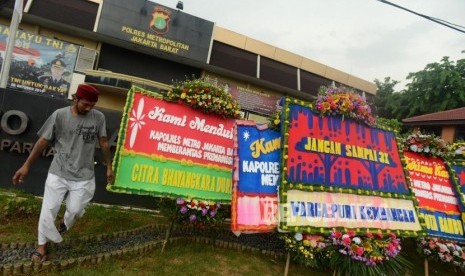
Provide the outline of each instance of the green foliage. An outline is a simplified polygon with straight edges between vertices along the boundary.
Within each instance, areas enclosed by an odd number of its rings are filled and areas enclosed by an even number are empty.
[[[454,159],[458,159],[463,160],[465,159],[465,141],[456,141],[455,143],[451,145],[451,150],[454,154]]]
[[[159,197],[155,198],[155,208],[160,211],[161,214],[171,220],[176,218],[178,210],[177,211],[176,201],[175,199],[164,197]]]
[[[367,232],[365,236],[359,235],[353,230],[349,230],[345,233],[334,231],[330,236],[330,242],[327,250],[332,253],[330,256],[330,267],[335,270],[341,275],[400,275],[405,274],[407,268],[412,266],[408,261],[403,258],[400,254],[401,247],[399,238],[393,233],[386,237],[379,233],[374,233]]]
[[[410,73],[407,78],[411,81],[406,92],[406,98],[411,104],[409,111],[404,117],[409,117],[446,110],[457,108],[465,105],[465,59],[459,60],[456,64],[447,57],[443,57],[440,64],[436,62],[427,65],[424,70],[414,73]]]
[[[298,233],[294,234],[290,233],[286,233],[281,236],[285,243],[287,251],[291,252],[292,259],[296,262],[310,268],[320,269],[326,268],[329,261],[329,253],[325,249],[328,245],[328,241],[324,237],[319,235],[315,235]]]
[[[378,87],[378,91],[374,101],[378,116],[392,119],[394,118],[400,120],[405,118],[457,108],[465,106],[465,59],[456,60],[456,62],[452,61],[446,55],[441,61],[428,64],[423,70],[409,74],[406,79],[411,81],[406,86],[405,91],[394,91],[394,86],[400,82],[392,80],[388,77],[382,82],[374,80]]]
[[[268,117],[268,127],[271,129],[275,129],[273,130],[280,131],[281,129],[281,110],[279,110],[270,115],[270,117]]]
[[[389,119],[381,117],[378,117],[376,120],[377,125],[385,129],[393,131],[396,133],[402,133],[403,129],[403,124],[399,121],[396,119]]]
[[[406,118],[406,115],[411,107],[413,103],[409,102],[409,101],[406,96],[407,91],[405,91],[398,93],[394,93],[392,96],[390,104],[392,107],[392,114],[394,114],[390,117],[400,120]]]
[[[1,207],[2,212],[0,214],[0,221],[7,221],[13,218],[28,218],[33,216],[37,216],[40,212],[40,203],[34,197],[25,195],[15,195],[5,200]]]
[[[386,236],[379,232],[375,233],[367,232],[363,234],[358,234],[353,230],[348,230],[345,232],[333,231],[328,238],[316,234],[296,233],[286,233],[282,235],[286,248],[292,255],[293,260],[305,266],[322,270],[335,270],[337,275],[405,275],[406,271],[414,266],[400,254],[401,248],[400,240],[393,232]]]
[[[333,259],[332,257],[329,265],[335,269],[335,275],[342,276],[365,275],[369,276],[388,275],[410,275],[406,272],[413,270],[413,265],[403,254],[399,254],[396,258],[393,258],[386,262],[382,265],[376,266],[371,267],[359,262],[355,262],[348,258],[340,254],[336,254],[336,255]]]
[[[377,79],[374,81],[378,87],[377,92],[374,98],[374,103],[376,114],[380,117],[391,119],[396,118],[393,111],[395,107],[393,105],[394,91],[395,93],[394,87],[400,82],[393,79],[392,81],[390,77],[386,77],[383,83]]]

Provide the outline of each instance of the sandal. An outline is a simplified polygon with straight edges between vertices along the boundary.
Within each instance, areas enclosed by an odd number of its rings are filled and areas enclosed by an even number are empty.
[[[31,259],[34,263],[39,264],[40,264],[47,260],[47,256],[48,255],[44,254],[39,253],[41,252],[35,251],[31,254]]]
[[[62,234],[66,232],[67,230],[67,228],[65,224],[63,223],[65,222],[61,222],[57,230],[58,230],[59,233]]]

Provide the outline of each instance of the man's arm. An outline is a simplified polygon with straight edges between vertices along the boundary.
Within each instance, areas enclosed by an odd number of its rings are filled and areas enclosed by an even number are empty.
[[[42,153],[47,147],[50,144],[47,140],[42,137],[40,137],[35,144],[30,154],[25,162],[20,169],[17,170],[12,179],[15,186],[18,182],[19,184],[23,183],[24,179],[28,172],[30,167],[34,162]]]
[[[100,147],[103,157],[105,163],[107,167],[107,179],[108,183],[113,183],[114,179],[114,173],[112,167],[112,161],[110,147],[108,141],[106,137],[100,137],[99,139],[99,143]]]

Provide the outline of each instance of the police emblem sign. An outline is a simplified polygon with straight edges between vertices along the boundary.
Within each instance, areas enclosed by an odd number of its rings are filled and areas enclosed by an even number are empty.
[[[171,17],[171,12],[170,10],[160,6],[157,6],[153,8],[152,19],[149,24],[152,31],[153,31],[158,35],[162,35],[168,33],[169,29],[169,25],[171,20],[170,15]]]
[[[214,23],[164,6],[150,1],[145,1],[142,5],[138,2],[122,0],[105,0],[102,4],[102,8],[98,22],[97,32],[104,35],[119,39],[128,45],[133,45],[135,50],[146,53],[149,47],[152,51],[147,52],[157,56],[161,54],[166,54],[183,57],[202,62],[207,62],[208,55],[211,44]],[[172,24],[175,20],[176,24]]]

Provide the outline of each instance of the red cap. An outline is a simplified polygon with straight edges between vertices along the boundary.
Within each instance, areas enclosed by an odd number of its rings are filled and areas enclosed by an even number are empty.
[[[76,96],[82,99],[88,100],[88,101],[92,102],[96,102],[98,101],[99,91],[94,87],[90,85],[86,84],[79,84],[77,89]]]

